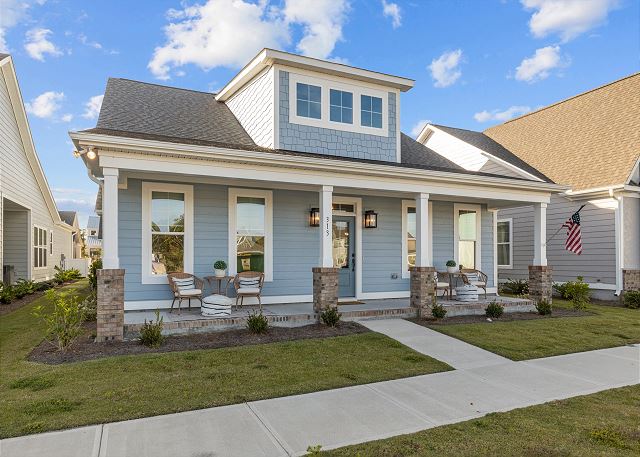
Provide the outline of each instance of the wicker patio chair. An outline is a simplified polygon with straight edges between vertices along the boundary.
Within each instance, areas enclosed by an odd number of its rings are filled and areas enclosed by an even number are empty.
[[[237,274],[234,279],[234,286],[236,293],[236,307],[238,307],[238,300],[240,300],[240,306],[243,306],[243,301],[244,297],[256,297],[258,300],[260,311],[262,311],[261,298],[261,293],[264,282],[264,273],[252,271],[245,271]]]
[[[486,274],[479,270],[475,269],[466,269],[464,268],[461,270],[463,282],[466,284],[473,285],[484,290],[485,300],[487,297],[487,284],[488,278]]]
[[[436,296],[439,289],[443,291],[442,297],[445,297],[446,295],[450,295],[450,284],[442,280],[442,278],[448,278],[448,272],[435,272],[434,277],[435,275]]]
[[[167,275],[168,282],[173,294],[173,299],[170,312],[172,312],[176,300],[178,300],[178,314],[180,314],[182,300],[186,299],[188,300],[189,308],[191,307],[191,299],[198,299],[202,306],[203,290],[203,281],[194,275],[189,273],[178,272],[176,273],[171,273]]]

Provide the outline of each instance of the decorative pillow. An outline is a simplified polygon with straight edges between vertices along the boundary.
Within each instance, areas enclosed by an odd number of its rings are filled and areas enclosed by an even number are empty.
[[[239,284],[241,288],[258,288],[260,283],[260,278],[258,277],[248,277],[246,278],[240,278],[239,280]]]
[[[186,278],[182,279],[173,279],[174,282],[179,291],[190,290],[195,288],[194,279],[192,278]]]
[[[470,273],[465,273],[466,276],[469,282],[478,281],[480,281],[480,276],[477,272],[474,272]]]

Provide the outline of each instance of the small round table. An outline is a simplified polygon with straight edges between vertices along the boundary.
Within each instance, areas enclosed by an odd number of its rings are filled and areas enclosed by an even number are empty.
[[[213,283],[216,282],[217,284],[217,288],[215,294],[219,295],[228,296],[228,289],[236,276],[205,276],[204,279],[213,289]]]

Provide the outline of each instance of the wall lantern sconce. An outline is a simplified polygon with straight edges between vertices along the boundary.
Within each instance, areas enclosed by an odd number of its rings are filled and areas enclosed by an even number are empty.
[[[309,213],[309,226],[312,227],[319,227],[320,225],[320,213],[319,208],[311,208],[310,212]]]
[[[89,147],[88,150],[83,148],[80,151],[76,150],[73,151],[73,157],[78,158],[84,155],[90,160],[94,160],[97,156],[95,151],[93,147]]]
[[[375,211],[371,210],[367,210],[366,212],[365,210],[364,221],[364,227],[367,228],[377,228],[377,219],[378,215]]]

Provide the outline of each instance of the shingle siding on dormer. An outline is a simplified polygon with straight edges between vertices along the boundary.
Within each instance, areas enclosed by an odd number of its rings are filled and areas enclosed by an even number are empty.
[[[236,117],[242,126],[251,137],[256,144],[263,147],[274,148],[274,70],[273,67],[263,72],[226,103],[229,108]]]
[[[397,162],[397,132],[396,117],[397,101],[395,92],[388,92],[388,129],[389,133],[388,137],[295,124],[289,122],[289,71],[279,70],[279,125],[278,132],[280,149],[364,159],[388,161]]]

